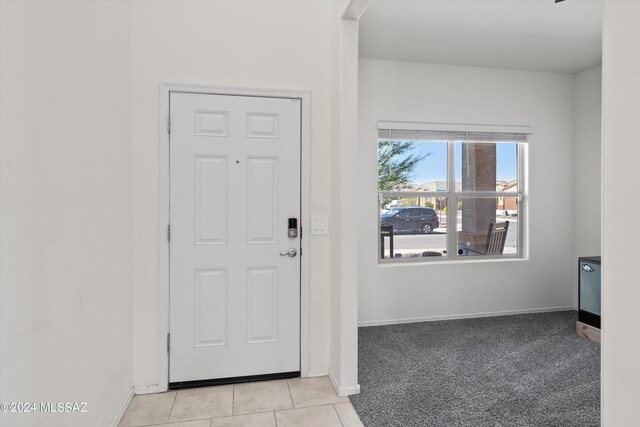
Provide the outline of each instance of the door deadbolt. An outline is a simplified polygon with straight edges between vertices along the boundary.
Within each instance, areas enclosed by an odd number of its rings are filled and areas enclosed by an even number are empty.
[[[298,237],[298,231],[297,218],[288,218],[288,237],[290,238],[294,238]]]

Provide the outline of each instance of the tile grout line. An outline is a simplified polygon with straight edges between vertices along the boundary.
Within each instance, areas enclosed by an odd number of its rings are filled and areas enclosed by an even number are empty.
[[[275,424],[275,427],[278,427],[278,424],[276,415],[276,411],[273,411],[274,420]]]
[[[286,409],[277,410],[273,411],[274,416],[276,420],[276,427],[278,426],[276,414],[277,412],[298,411],[317,408],[326,407],[332,407],[337,416],[341,426],[346,427],[345,426],[335,408],[335,404],[329,403],[324,403],[326,404],[321,404],[303,407],[300,408]],[[345,402],[340,402],[343,403]]]
[[[332,406],[342,426],[343,427],[345,427],[345,425],[338,412],[335,406],[337,404],[332,404]]]
[[[169,423],[171,418],[172,413],[175,405],[175,403],[177,399],[178,391],[175,391],[174,398],[172,402],[171,409],[167,418],[166,424],[167,423]]]
[[[224,417],[217,417],[199,418],[187,419],[176,421],[165,423],[140,426],[127,426],[130,427],[151,427],[160,426],[164,427],[166,425],[170,425],[180,423],[189,423],[199,421],[204,421],[208,419],[210,420],[214,418],[216,419],[221,418],[226,418],[231,416],[226,416]]]
[[[235,414],[235,385],[232,385],[232,414],[230,415],[234,416]]]
[[[276,412],[290,410],[293,408],[286,408],[284,409],[270,409],[260,410],[256,412],[252,412],[240,413],[233,415],[228,415],[212,417],[214,419],[230,418],[232,417],[245,416],[257,414],[262,414],[270,412]]]
[[[291,402],[292,404],[292,409],[296,409],[296,407],[294,403],[293,399],[289,382],[289,380],[286,380],[287,385]]]

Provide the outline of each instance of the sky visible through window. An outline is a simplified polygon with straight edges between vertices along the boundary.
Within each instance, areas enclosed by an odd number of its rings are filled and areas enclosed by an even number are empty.
[[[410,154],[421,155],[429,153],[429,155],[417,165],[413,173],[411,181],[417,184],[421,184],[434,181],[446,181],[447,177],[447,142],[424,142],[416,141],[413,148],[405,153],[402,158]],[[497,180],[502,181],[512,181],[517,179],[517,166],[516,143],[497,143],[496,153],[497,159]],[[457,141],[456,146],[455,166],[456,170],[456,181],[461,182],[461,143]]]

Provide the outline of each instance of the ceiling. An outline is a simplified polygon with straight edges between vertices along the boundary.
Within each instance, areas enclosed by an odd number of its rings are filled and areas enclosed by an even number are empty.
[[[572,74],[601,64],[602,12],[602,0],[569,0],[556,4],[551,0],[371,0],[360,21],[360,57],[483,67],[568,73]]]

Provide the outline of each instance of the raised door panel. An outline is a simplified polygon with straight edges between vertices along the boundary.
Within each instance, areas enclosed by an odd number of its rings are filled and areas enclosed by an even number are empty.
[[[251,343],[277,341],[278,309],[278,271],[276,267],[262,267],[260,268],[247,268],[247,275],[247,343]]]
[[[209,270],[196,270],[194,276],[194,329],[195,347],[218,346],[227,344],[228,339],[228,273],[226,269],[213,269]]]
[[[252,138],[258,138],[279,139],[279,115],[276,113],[247,113],[247,137]]]
[[[247,160],[246,200],[247,240],[249,244],[277,243],[278,193],[278,157],[261,157],[249,156]]]
[[[228,137],[228,112],[224,111],[206,111],[196,110],[194,119],[195,127],[195,136],[203,136]]]
[[[194,187],[195,195],[194,199],[195,205],[194,213],[195,235],[195,241],[197,245],[220,244],[226,244],[228,226],[227,222],[228,202],[228,158],[223,156],[196,155],[195,160]]]

